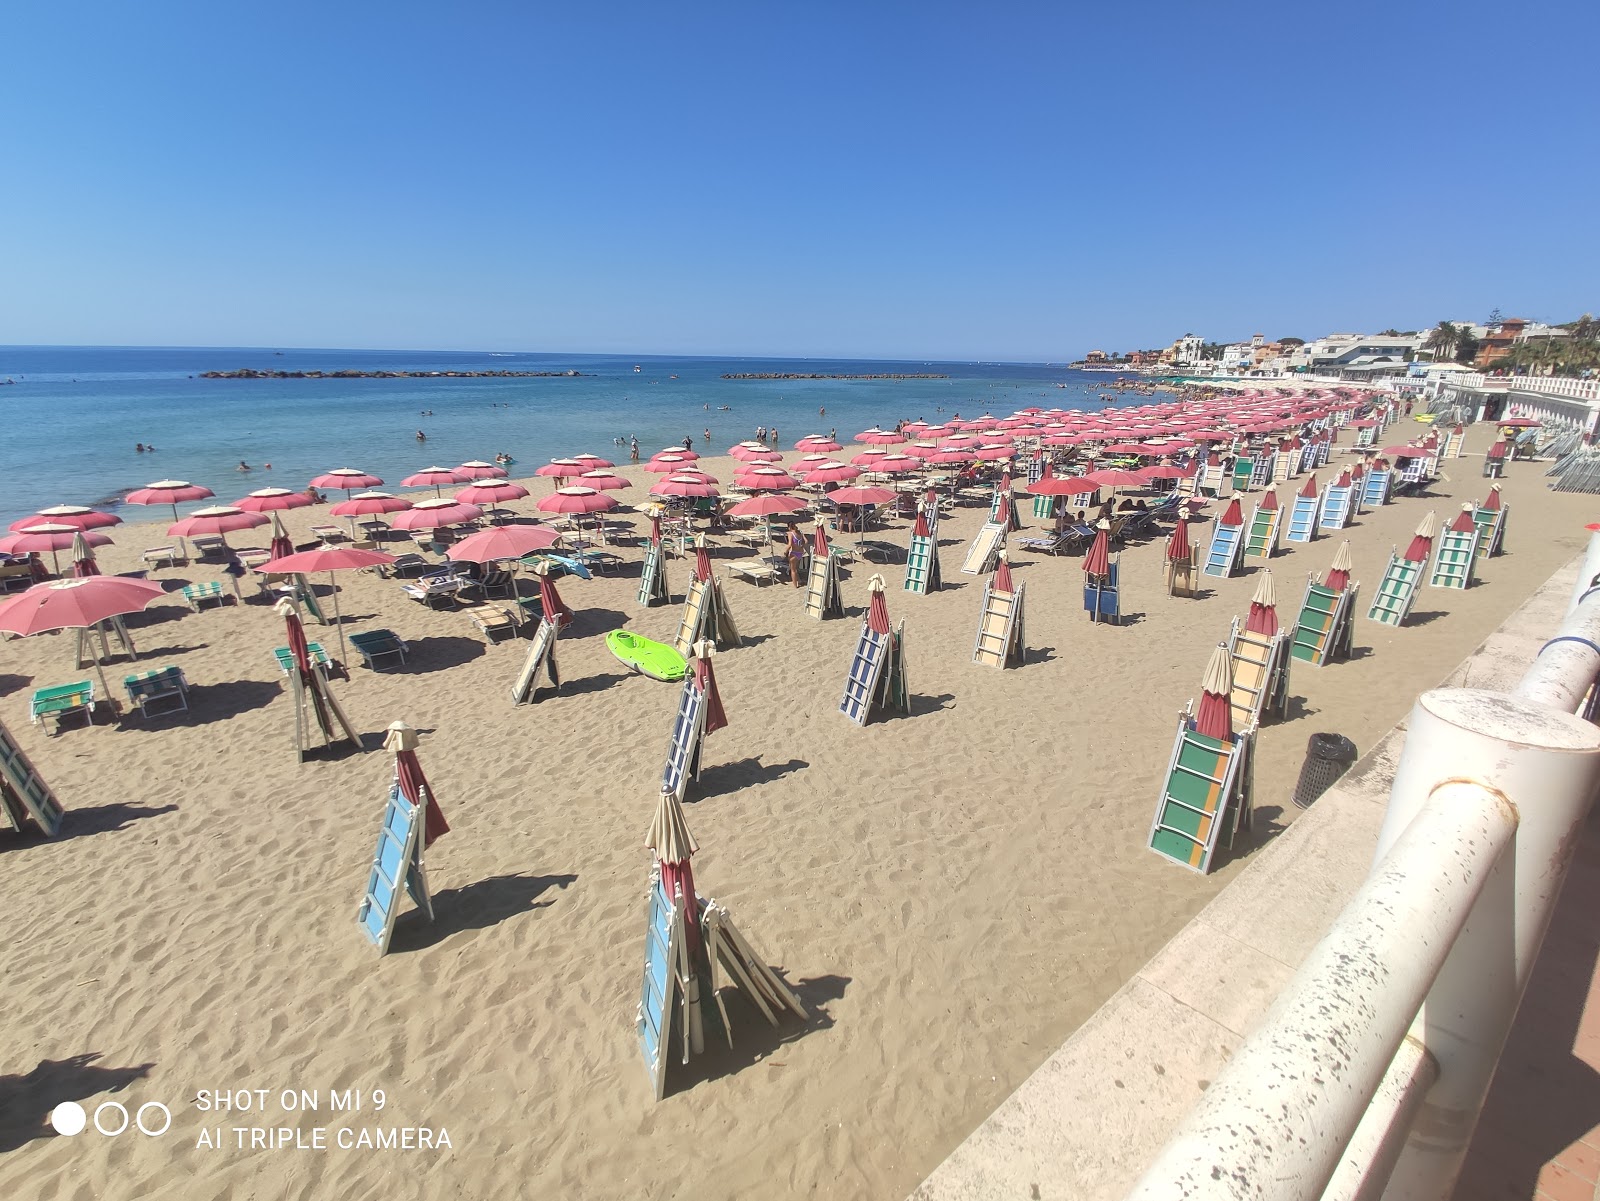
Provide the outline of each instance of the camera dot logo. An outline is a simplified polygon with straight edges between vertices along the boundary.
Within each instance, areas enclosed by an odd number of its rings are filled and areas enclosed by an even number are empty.
[[[69,1137],[78,1135],[85,1129],[87,1122],[87,1114],[83,1107],[76,1102],[69,1101],[58,1104],[50,1113],[50,1124],[58,1134]]]

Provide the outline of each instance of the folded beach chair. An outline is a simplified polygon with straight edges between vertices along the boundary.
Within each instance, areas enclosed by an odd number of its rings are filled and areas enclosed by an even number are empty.
[[[1238,573],[1241,568],[1243,550],[1242,525],[1226,525],[1218,523],[1215,528],[1212,540],[1207,550],[1202,569],[1205,575],[1222,578],[1230,577]]]
[[[1307,588],[1292,636],[1291,653],[1293,657],[1319,667],[1335,659],[1348,659],[1352,646],[1354,624],[1352,619],[1359,593],[1359,584],[1352,582],[1344,591],[1337,591],[1317,582],[1315,577],[1308,577]]]
[[[38,689],[32,695],[30,714],[32,722],[43,725],[47,734],[59,732],[60,722],[65,717],[80,713],[85,715],[87,724],[93,724],[93,712],[96,702],[94,682],[86,679],[78,682]]]
[[[1285,633],[1265,635],[1244,628],[1235,616],[1227,644],[1232,661],[1233,686],[1230,696],[1234,728],[1245,729],[1256,727],[1266,714],[1276,714],[1280,720],[1286,717],[1289,677],[1288,639]]]
[[[492,645],[501,640],[511,640],[516,638],[520,624],[515,614],[505,608],[481,604],[468,607],[464,611],[474,626],[484,635],[486,640]]]
[[[150,718],[154,706],[157,712],[172,712],[187,711],[187,683],[182,669],[174,665],[163,668],[125,676],[124,684],[130,703],[137,705],[143,718]],[[167,706],[164,710],[158,706]]]
[[[1404,558],[1394,549],[1376,592],[1367,617],[1383,624],[1401,626],[1411,610],[1424,563]]]
[[[973,538],[960,570],[963,574],[985,574],[992,571],[1007,532],[1006,525],[1002,523],[985,522]]]
[[[1366,508],[1376,508],[1387,503],[1389,499],[1392,474],[1390,470],[1372,470],[1365,477],[1362,496],[1362,505]]]
[[[319,642],[310,642],[307,649],[312,663],[315,668],[325,673],[330,666],[330,657]],[[289,647],[283,646],[274,649],[273,654],[281,672],[286,676],[290,674],[294,667],[294,660]]]
[[[64,815],[63,808],[4,726],[0,724],[0,813],[15,830],[22,831],[30,821],[48,838],[58,834]]]
[[[1466,589],[1473,583],[1474,571],[1479,553],[1480,529],[1476,521],[1476,506],[1469,501],[1455,520],[1439,534],[1428,584],[1434,587]]]
[[[203,605],[209,602],[216,603],[220,608],[226,600],[222,582],[218,581],[207,581],[183,586],[182,591],[183,598],[193,611],[199,612]]]
[[[1188,710],[1179,718],[1178,729],[1147,843],[1151,850],[1202,874],[1209,872],[1219,840],[1229,848],[1239,828],[1248,828],[1253,791],[1251,753],[1253,730],[1236,735],[1231,742],[1198,733]]]
[[[1093,622],[1105,621],[1115,625],[1120,623],[1120,607],[1119,562],[1114,561],[1109,564],[1109,572],[1106,576],[1086,575],[1083,590],[1083,606]]]
[[[1344,529],[1349,522],[1352,486],[1330,483],[1323,489],[1319,518],[1317,524],[1325,531]]]
[[[348,644],[359,653],[367,667],[378,671],[382,660],[395,660],[402,665],[406,661],[406,643],[392,630],[384,628],[349,635]]]

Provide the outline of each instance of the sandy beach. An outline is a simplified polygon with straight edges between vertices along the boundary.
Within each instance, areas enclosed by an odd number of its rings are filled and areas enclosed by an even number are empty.
[[[957,570],[986,509],[961,507],[939,527],[946,589],[922,598],[901,592],[902,565],[854,564],[843,583],[846,620],[809,621],[793,588],[724,582],[746,645],[714,660],[730,725],[707,740],[704,774],[687,807],[700,893],[728,904],[744,933],[797,990],[814,1015],[773,1030],[741,1002],[730,1002],[736,1044],[670,1069],[667,1100],[653,1102],[634,1036],[650,853],[644,847],[678,688],[625,673],[602,639],[618,625],[669,640],[681,608],[636,603],[640,550],[627,548],[619,574],[557,584],[578,620],[558,644],[561,692],[516,708],[507,695],[528,643],[489,646],[462,614],[427,610],[375,575],[339,575],[347,631],[390,626],[411,644],[405,670],[353,669],[333,687],[369,749],[296,762],[287,689],[270,653],[284,632],[265,597],[192,614],[175,596],[130,622],[145,667],[180,665],[192,686],[188,714],[45,733],[27,720],[32,689],[77,678],[68,634],[7,641],[0,653],[0,717],[70,813],[58,840],[0,834],[0,910],[8,915],[0,993],[9,1033],[0,1073],[0,1193],[49,1199],[530,1197],[901,1198],[1296,813],[1288,798],[1312,732],[1343,732],[1363,751],[1587,540],[1592,498],[1547,492],[1542,463],[1509,465],[1507,548],[1465,593],[1424,587],[1404,628],[1381,627],[1363,615],[1389,554],[1432,508],[1442,523],[1487,490],[1480,459],[1494,429],[1479,425],[1430,493],[1363,514],[1347,532],[1282,549],[1272,562],[1282,621],[1292,624],[1308,572],[1321,579],[1345,536],[1363,589],[1354,660],[1320,669],[1295,664],[1290,721],[1264,726],[1258,742],[1255,833],[1208,878],[1175,867],[1144,846],[1178,711],[1197,693],[1206,657],[1257,588],[1256,566],[1188,601],[1164,594],[1160,539],[1123,554],[1124,627],[1093,626],[1081,609],[1081,560],[1012,556],[1027,593],[1028,664],[1000,672],[970,662],[982,582]],[[420,754],[453,830],[427,854],[437,921],[404,906],[390,954],[379,959],[354,922],[392,769],[380,735],[396,719],[424,730]],[[914,713],[858,729],[835,711],[873,571],[885,575],[891,617],[905,621]],[[233,1127],[446,1129],[446,1150],[237,1147]],[[44,1120],[57,1101],[166,1103],[174,1120],[164,1137],[53,1136]],[[165,523],[117,526],[99,557],[105,571],[133,570],[144,547],[168,542]],[[270,1089],[265,1112],[208,1114],[192,1104],[202,1089]],[[224,579],[219,565],[195,564],[154,574],[169,582]],[[319,1113],[283,1112],[282,1089],[319,1093]],[[365,1093],[360,1113],[329,1113],[330,1089]],[[652,477],[632,466],[624,505],[643,504]],[[327,508],[285,514],[297,542]],[[507,507],[529,515],[551,481],[523,480],[534,496]],[[904,549],[909,522],[870,536]],[[679,598],[690,569],[677,558],[667,570]],[[235,546],[266,545],[266,529],[230,536]],[[702,465],[726,482],[733,462],[710,457]],[[749,554],[718,540],[717,563]],[[334,629],[307,628],[332,650]]]

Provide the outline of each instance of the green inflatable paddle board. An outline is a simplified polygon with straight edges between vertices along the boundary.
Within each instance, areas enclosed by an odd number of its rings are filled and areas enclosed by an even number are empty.
[[[671,646],[649,640],[622,629],[609,632],[605,637],[607,648],[620,662],[649,677],[664,681],[680,681],[687,675],[688,667],[685,659]]]

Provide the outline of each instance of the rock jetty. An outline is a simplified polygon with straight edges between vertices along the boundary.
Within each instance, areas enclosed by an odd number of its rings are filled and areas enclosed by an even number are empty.
[[[209,371],[199,374],[202,379],[379,379],[557,377],[563,378],[578,377],[583,374],[575,370],[555,371],[516,371],[510,370],[428,371],[366,370],[345,369],[333,371],[269,370],[243,368],[232,371]]]

